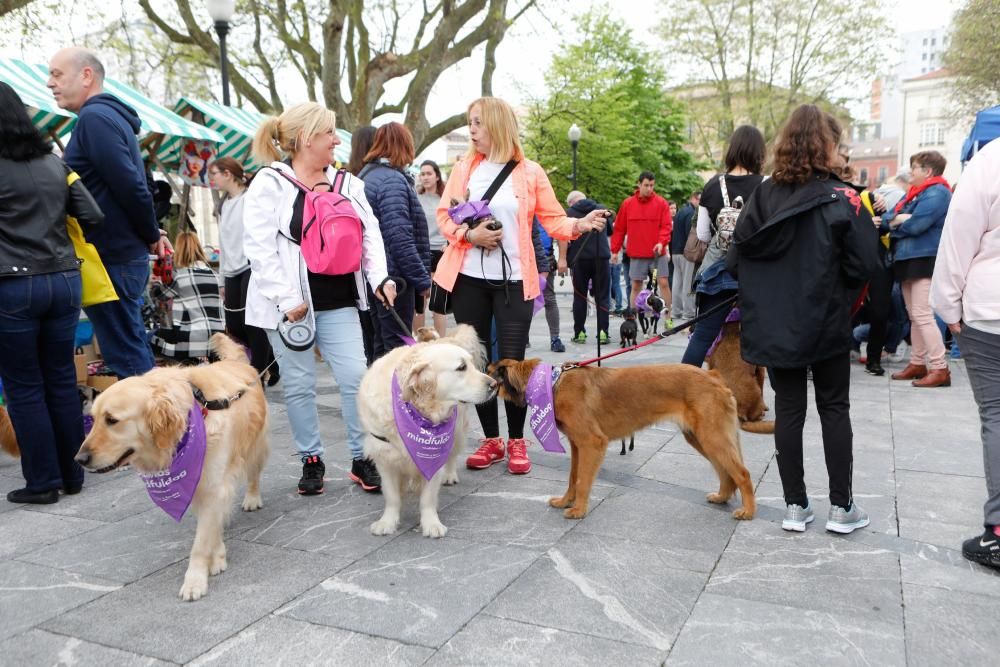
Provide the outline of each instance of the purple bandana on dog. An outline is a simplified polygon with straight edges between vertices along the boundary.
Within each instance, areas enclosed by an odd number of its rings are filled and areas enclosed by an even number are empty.
[[[540,294],[534,299],[533,306],[533,316],[545,307],[545,299],[544,294],[547,284],[547,280],[544,276],[539,278],[540,286]]]
[[[393,373],[392,382],[392,403],[395,422],[398,433],[413,461],[428,482],[440,468],[445,464],[454,444],[454,439],[457,420],[457,408],[453,409],[449,417],[443,423],[435,424],[428,420],[411,404],[403,400],[402,393],[397,377]]]
[[[738,307],[733,307],[725,319],[725,323],[737,322],[741,321],[741,315]],[[706,357],[711,357],[714,352],[723,339],[724,329],[719,331],[719,333],[713,342],[709,350],[706,354]]]
[[[476,201],[464,202],[448,210],[449,216],[458,224],[472,220],[478,220],[493,217],[489,207],[489,201],[483,200]]]
[[[558,453],[566,453],[561,443],[554,415],[553,385],[559,374],[552,366],[540,362],[531,373],[525,391],[525,396],[528,407],[530,428],[545,450]]]
[[[652,291],[648,289],[642,289],[637,295],[635,299],[635,306],[638,313],[653,312],[648,306],[647,303],[648,297],[652,295]]]
[[[145,484],[149,495],[153,502],[179,523],[190,505],[201,477],[207,442],[203,413],[200,405],[194,401],[189,412],[187,430],[177,446],[169,469],[149,474],[139,474]]]

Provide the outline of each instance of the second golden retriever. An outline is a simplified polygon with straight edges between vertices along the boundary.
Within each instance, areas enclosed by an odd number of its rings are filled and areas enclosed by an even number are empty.
[[[768,408],[763,399],[763,387],[765,372],[763,367],[750,364],[742,359],[740,344],[740,321],[726,322],[720,334],[721,338],[708,360],[708,369],[717,371],[732,392],[737,402],[737,412],[740,422],[740,426],[744,431],[761,434],[774,434],[774,420],[761,420]]]
[[[243,348],[222,333],[212,337],[212,344],[221,361],[209,365],[156,369],[141,376],[124,379],[112,385],[95,400],[93,407],[94,426],[77,455],[77,461],[89,471],[101,473],[129,464],[145,474],[168,469],[176,447],[186,430],[188,415],[194,402],[193,388],[199,388],[208,402],[238,396],[226,409],[208,409],[205,415],[206,451],[201,474],[190,508],[197,518],[197,529],[180,595],[183,600],[197,600],[207,593],[208,577],[225,571],[227,564],[223,532],[239,482],[246,478],[248,485],[242,506],[246,512],[261,509],[260,483],[262,470],[268,457],[267,405],[257,373],[249,364]]]
[[[735,519],[752,519],[756,509],[753,483],[742,459],[735,399],[718,375],[689,365],[676,364],[614,368],[582,367],[565,370],[553,388],[556,426],[569,438],[571,459],[568,488],[563,496],[549,499],[552,507],[565,508],[564,517],[579,520],[587,514],[591,489],[606,452],[609,441],[621,439],[665,419],[677,424],[688,443],[712,464],[720,480],[719,491],[707,495],[708,502],[725,504],[739,488],[743,506],[733,512]],[[503,360],[490,366],[490,373],[500,382],[499,397],[525,405],[525,392],[530,376],[540,359],[521,361]]]

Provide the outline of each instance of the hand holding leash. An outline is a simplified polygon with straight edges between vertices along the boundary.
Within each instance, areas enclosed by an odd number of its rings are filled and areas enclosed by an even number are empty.
[[[379,301],[390,308],[394,306],[394,302],[397,295],[397,282],[401,284],[399,291],[405,291],[406,287],[406,283],[402,278],[394,279],[386,278],[379,287],[375,289],[375,294]]]
[[[307,303],[303,303],[291,309],[285,313],[285,319],[291,322],[296,322],[302,320],[308,312],[309,307]]]
[[[579,221],[576,226],[578,232],[581,234],[591,231],[596,231],[603,230],[610,212],[606,209],[598,209],[591,212]]]
[[[469,230],[465,236],[465,240],[472,244],[483,248],[486,250],[492,250],[496,248],[502,239],[503,235],[502,228],[498,229],[491,229],[487,226],[481,224]]]

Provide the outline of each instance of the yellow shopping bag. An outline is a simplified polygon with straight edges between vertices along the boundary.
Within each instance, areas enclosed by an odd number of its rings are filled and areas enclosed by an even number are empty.
[[[80,269],[82,284],[82,305],[86,307],[103,303],[115,301],[119,299],[110,278],[95,246],[86,241],[78,221],[73,216],[67,216],[67,230],[74,247],[76,255],[81,261]],[[72,185],[80,177],[74,172],[69,172],[67,179],[68,185]]]

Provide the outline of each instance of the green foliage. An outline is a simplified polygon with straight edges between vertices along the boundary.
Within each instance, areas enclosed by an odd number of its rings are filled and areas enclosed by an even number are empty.
[[[665,75],[652,54],[639,47],[623,23],[611,19],[605,14],[587,14],[577,18],[576,23],[582,42],[569,38],[555,57],[545,77],[548,97],[531,101],[526,122],[525,150],[529,158],[537,161],[547,170],[556,193],[563,200],[571,189],[572,153],[567,131],[574,122],[583,130],[578,150],[577,188],[602,203],[616,208],[624,198],[632,194],[639,173],[646,170],[655,173],[658,192],[665,197],[680,201],[702,185],[702,180],[695,172],[700,167],[682,147],[686,121],[682,106],[663,92]]]
[[[996,37],[996,30],[1000,22],[1000,3],[996,0],[968,0],[964,7],[955,15],[950,45],[944,56],[944,63],[960,79],[954,96],[962,111],[967,113],[1000,103],[1000,41]]]

